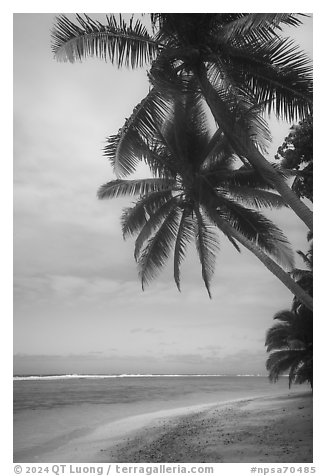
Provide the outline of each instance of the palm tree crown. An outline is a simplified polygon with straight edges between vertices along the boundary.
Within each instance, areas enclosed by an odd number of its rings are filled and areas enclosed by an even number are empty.
[[[266,365],[271,380],[276,381],[281,374],[289,370],[289,387],[293,383],[303,383],[308,381],[312,388],[313,382],[313,313],[301,301],[294,297],[292,305],[291,311],[282,311],[276,314],[274,319],[280,321],[270,328],[267,333],[265,345],[267,346],[267,352],[270,352]],[[292,276],[296,281],[311,297],[313,293],[312,250],[312,243],[309,250],[306,254],[298,252],[303,259],[308,269],[295,269],[291,272]],[[308,240],[312,240],[312,236],[308,234]]]
[[[98,193],[99,198],[110,198],[125,195],[138,195],[139,198],[135,205],[125,210],[122,219],[123,236],[137,235],[135,246],[135,254],[143,287],[151,280],[165,263],[174,249],[174,279],[180,290],[180,266],[185,256],[187,244],[191,241],[195,242],[202,269],[202,278],[210,295],[210,283],[214,270],[215,257],[219,248],[218,229],[222,230],[239,252],[237,233],[287,267],[291,267],[293,263],[293,256],[285,236],[274,224],[253,208],[268,207],[280,207],[284,205],[282,198],[270,190],[270,185],[252,168],[247,165],[240,167],[236,166],[236,159],[222,133],[218,131],[214,134],[209,131],[204,103],[199,96],[188,93],[182,100],[178,99],[171,104],[170,110],[163,122],[154,112],[150,115],[157,128],[148,140],[137,138],[139,153],[151,170],[153,177],[141,180],[117,179],[102,186]],[[114,156],[113,144],[109,152]]]
[[[274,381],[278,380],[280,374],[289,371],[289,387],[293,383],[303,383],[308,381],[312,388],[313,382],[313,326],[312,313],[305,308],[299,313],[292,311],[282,311],[276,314],[274,318],[280,322],[271,327],[267,332],[265,345],[270,353],[266,363],[266,367],[269,372],[269,376],[270,380]]]

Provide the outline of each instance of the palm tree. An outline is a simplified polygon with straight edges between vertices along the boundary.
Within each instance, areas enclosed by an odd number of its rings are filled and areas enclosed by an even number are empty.
[[[218,13],[214,14],[151,14],[153,34],[138,20],[127,23],[120,17],[118,21],[113,14],[109,16],[105,25],[93,20],[89,17],[77,15],[75,24],[65,16],[58,17],[53,33],[53,50],[58,60],[73,61],[94,55],[122,66],[141,67],[146,64],[152,64],[149,76],[153,86],[149,94],[140,104],[115,139],[116,151],[116,170],[127,173],[134,168],[137,161],[137,147],[131,142],[136,131],[147,129],[150,119],[147,113],[149,103],[154,103],[157,110],[163,109],[166,92],[182,93],[183,78],[190,74],[195,78],[197,90],[203,95],[217,123],[238,155],[247,159],[280,194],[287,203],[311,230],[312,228],[312,212],[292,191],[285,180],[265,158],[245,128],[235,120],[238,105],[245,104],[249,107],[269,112],[274,111],[278,117],[292,121],[301,118],[311,111],[312,104],[311,67],[308,59],[292,42],[278,36],[281,25],[298,26],[301,22],[299,16],[292,14],[266,14]]]
[[[268,330],[265,343],[268,352],[272,352],[269,357],[266,363],[267,370],[269,370],[269,377],[272,381],[276,381],[281,373],[290,370],[289,375],[289,387],[293,383],[303,383],[307,381],[313,386],[313,313],[295,296],[292,303],[291,311],[282,311],[276,314],[274,318],[281,321]],[[297,269],[292,270],[291,275],[298,285],[308,293],[312,298],[313,292],[313,249],[311,244],[309,249],[306,254],[300,251],[296,252],[302,257],[307,269]],[[312,241],[312,234],[308,233],[308,241]]]
[[[312,234],[309,232],[307,236],[308,242],[310,242],[310,246],[308,252],[304,253],[301,251],[297,251],[297,253],[302,259],[307,268],[304,269],[296,268],[291,271],[291,276],[302,289],[304,289],[312,298],[313,294],[313,251]],[[292,310],[296,312],[300,312],[300,308],[303,306],[302,302],[294,297],[292,306]]]
[[[313,326],[312,313],[305,308],[301,308],[300,312],[288,311],[281,311],[274,316],[274,319],[280,321],[268,330],[265,343],[268,352],[271,352],[266,363],[266,367],[269,372],[269,377],[271,381],[277,381],[280,374],[289,371],[289,387],[294,383],[303,383],[308,381],[312,388],[313,384]]]
[[[219,247],[218,230],[222,231],[239,252],[239,244],[253,252],[308,308],[312,307],[312,300],[274,260],[288,268],[293,266],[293,255],[285,237],[279,228],[253,208],[285,206],[283,199],[272,191],[270,186],[257,171],[248,165],[235,168],[236,158],[221,131],[210,132],[207,122],[207,115],[200,96],[188,94],[170,104],[170,111],[163,120],[152,111],[151,120],[156,123],[156,130],[152,129],[150,138],[144,139],[137,138],[138,153],[149,166],[154,177],[143,179],[116,179],[102,186],[98,193],[99,199],[126,196],[140,196],[135,205],[125,210],[122,219],[123,236],[136,235],[135,254],[143,287],[155,276],[174,250],[174,279],[180,291],[180,266],[185,256],[187,244],[194,240],[200,260],[204,282],[210,296],[210,283],[214,270],[215,257]]]

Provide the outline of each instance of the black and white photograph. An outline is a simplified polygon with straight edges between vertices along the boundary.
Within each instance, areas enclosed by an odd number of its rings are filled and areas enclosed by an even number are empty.
[[[304,473],[314,472],[313,429],[313,19],[314,13],[216,13],[221,5],[214,3],[208,12],[146,13],[119,12],[119,5],[105,5],[118,13],[92,13],[91,2],[87,12],[13,12],[13,464],[77,464],[134,463],[148,465],[194,463],[199,473],[220,463],[298,464]]]

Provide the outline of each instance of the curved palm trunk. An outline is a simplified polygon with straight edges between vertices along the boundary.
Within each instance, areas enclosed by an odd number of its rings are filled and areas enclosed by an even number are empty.
[[[259,151],[255,146],[252,141],[248,140],[241,128],[232,119],[228,110],[216,91],[211,84],[207,77],[206,70],[203,68],[197,70],[196,75],[199,84],[203,95],[215,119],[227,137],[237,154],[245,156],[250,163],[263,174],[267,181],[272,184],[289,206],[306,225],[312,232],[313,228],[313,216],[312,212],[297,196],[286,183],[285,181]]]
[[[249,240],[243,235],[225,222],[221,220],[218,224],[218,227],[228,236],[230,236],[235,239],[256,256],[289,290],[309,309],[313,312],[313,298],[308,294],[292,279],[290,275],[286,272],[272,259],[267,255],[256,245]]]

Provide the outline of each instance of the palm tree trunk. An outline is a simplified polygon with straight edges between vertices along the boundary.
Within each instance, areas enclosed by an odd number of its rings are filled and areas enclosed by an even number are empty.
[[[230,236],[235,239],[251,252],[287,287],[291,292],[294,295],[309,309],[313,311],[313,298],[308,294],[292,279],[290,275],[286,272],[272,259],[261,250],[257,245],[253,243],[223,220],[218,222],[218,227],[228,236]]]
[[[235,123],[230,115],[230,113],[207,77],[206,71],[204,67],[200,68],[195,73],[203,95],[216,121],[227,137],[237,154],[245,156],[254,167],[259,170],[268,182],[272,184],[289,206],[306,225],[312,232],[313,228],[313,216],[312,212],[297,196],[286,183],[282,176],[278,173],[259,151],[250,139],[245,135],[240,126]]]

